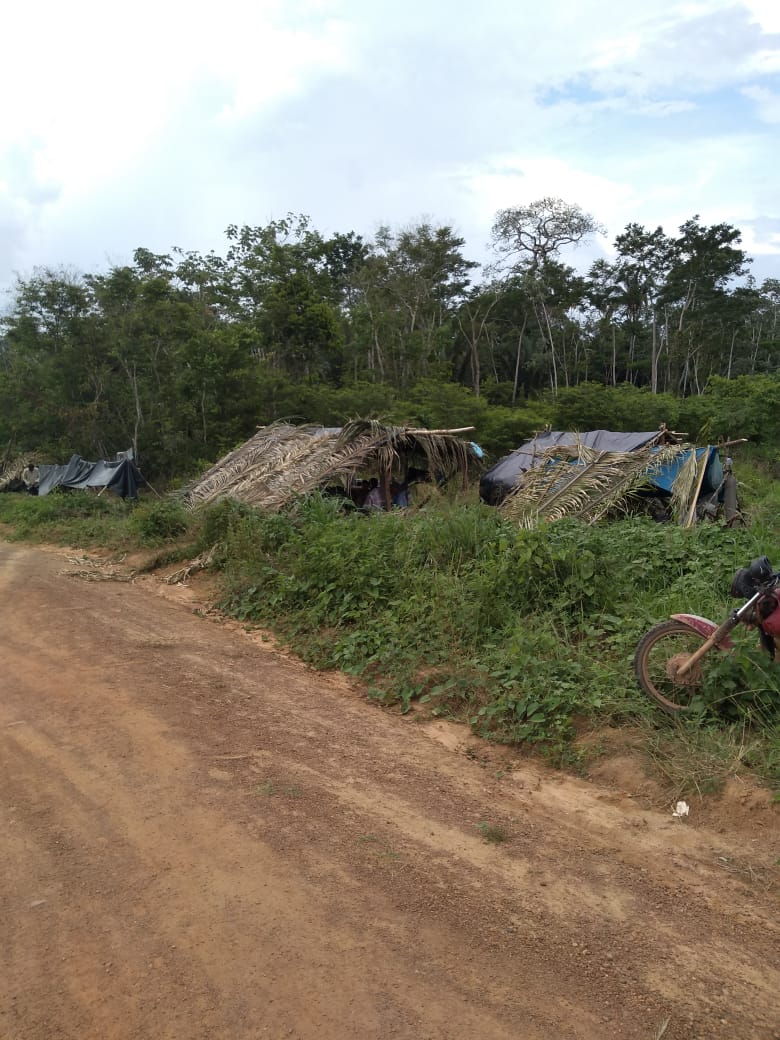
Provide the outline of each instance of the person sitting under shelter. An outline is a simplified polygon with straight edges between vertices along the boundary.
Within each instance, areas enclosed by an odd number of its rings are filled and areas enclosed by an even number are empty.
[[[370,489],[364,501],[363,507],[368,510],[385,510],[385,504],[384,495],[377,478],[371,478],[370,485]]]
[[[22,471],[21,478],[29,494],[37,494],[39,479],[39,469],[30,461]]]
[[[392,480],[390,486],[392,507],[402,509],[408,508],[409,504],[408,485],[395,480]]]

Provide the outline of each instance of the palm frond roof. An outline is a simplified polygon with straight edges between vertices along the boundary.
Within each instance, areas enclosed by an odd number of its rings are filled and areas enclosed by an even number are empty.
[[[191,506],[203,505],[222,498],[232,498],[263,509],[278,511],[296,497],[329,486],[340,486],[346,490],[359,476],[372,475],[389,479],[391,475],[402,476],[408,464],[424,466],[428,471],[448,478],[459,477],[464,480],[477,461],[477,456],[469,442],[458,435],[467,430],[426,430],[385,424],[377,420],[356,419],[339,428],[310,425],[299,426],[281,422],[260,428],[252,438],[217,462],[185,491],[186,499]]]
[[[538,464],[522,473],[517,483],[503,500],[500,507],[503,513],[529,529],[544,521],[552,521],[571,515],[590,523],[596,522],[615,510],[622,508],[630,497],[641,488],[651,485],[656,474],[682,457],[692,456],[696,465],[696,453],[681,445],[654,446],[650,443],[629,452],[599,451],[579,442],[572,445],[562,445],[548,449],[538,460]]]
[[[591,523],[626,507],[639,491],[648,489],[655,494],[669,494],[673,514],[682,521],[687,515],[689,523],[698,497],[703,492],[710,494],[718,490],[723,479],[723,471],[716,446],[698,447],[677,439],[684,435],[671,434],[665,428],[654,433],[619,434],[603,431],[580,434],[551,434],[537,438],[503,461],[512,461],[515,470],[513,482],[497,503],[504,514],[526,527],[572,515]],[[495,468],[482,476],[483,484],[490,479]]]

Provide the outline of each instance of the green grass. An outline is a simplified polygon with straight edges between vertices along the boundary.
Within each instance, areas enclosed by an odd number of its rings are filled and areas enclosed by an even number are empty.
[[[780,743],[777,732],[777,724],[746,716],[740,721],[720,726],[713,718],[696,722],[674,719],[665,724],[645,725],[644,750],[651,760],[654,772],[664,784],[669,802],[688,795],[704,796],[720,791],[729,779],[748,771],[771,786],[780,784]]]
[[[99,547],[114,549],[163,546],[186,535],[197,526],[197,519],[178,502],[170,499],[146,499],[140,503],[123,501],[112,494],[99,495],[87,492],[58,491],[43,497],[9,493],[0,495],[0,523],[8,524],[13,529],[5,535],[11,540],[28,540],[86,548]]]
[[[0,522],[12,526],[4,536],[11,540],[28,540],[81,547],[121,547],[134,541],[130,527],[132,507],[113,496],[99,496],[92,494],[80,492],[76,493],[56,493],[43,497],[9,493],[0,495]]]

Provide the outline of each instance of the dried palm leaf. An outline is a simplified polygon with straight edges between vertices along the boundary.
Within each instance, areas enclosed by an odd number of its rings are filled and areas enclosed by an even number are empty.
[[[296,427],[284,422],[263,428],[244,445],[225,456],[185,491],[187,501],[195,507],[227,496],[270,510],[279,510],[295,497],[328,485],[341,484],[347,491],[357,475],[371,473],[387,476],[402,472],[402,463],[416,456],[424,458],[431,472],[449,477],[459,473],[464,480],[476,457],[468,443],[445,431],[432,433],[384,424],[376,420],[353,420],[340,430],[311,426]]]
[[[682,453],[679,445],[670,444],[657,448],[651,446],[626,454],[623,460],[614,462],[618,471],[614,482],[603,494],[594,496],[584,511],[583,516],[590,522],[594,522],[619,509],[624,509],[637,492],[653,484],[653,476],[678,457]]]
[[[21,481],[22,471],[30,461],[37,466],[41,460],[37,453],[29,453],[22,455],[6,455],[0,462],[0,492]]]
[[[536,468],[527,471],[501,505],[502,512],[525,527],[533,527],[543,521],[553,521],[572,514],[592,524],[625,503],[630,496],[649,482],[653,473],[679,454],[680,448],[674,445],[661,448],[648,447],[627,453],[596,451],[578,442],[571,446],[555,446],[542,453]]]
[[[699,471],[699,460],[695,449],[688,448],[688,456],[681,467],[672,485],[671,504],[673,516],[678,522],[682,522],[689,512],[691,507],[691,501],[698,483]],[[702,453],[701,465],[706,467],[709,458],[708,452]]]

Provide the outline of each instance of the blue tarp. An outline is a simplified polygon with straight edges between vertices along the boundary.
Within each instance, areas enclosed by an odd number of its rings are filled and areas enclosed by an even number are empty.
[[[695,449],[698,462],[708,453],[709,457],[705,474],[701,487],[701,494],[711,493],[718,489],[723,480],[723,469],[717,447],[711,446]],[[652,471],[650,475],[650,483],[662,490],[671,493],[673,484],[681,469],[690,458],[691,450],[683,452],[673,460]]]

